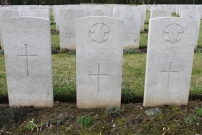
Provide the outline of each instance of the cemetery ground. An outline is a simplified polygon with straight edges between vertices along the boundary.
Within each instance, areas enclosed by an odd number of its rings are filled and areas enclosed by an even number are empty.
[[[111,107],[100,109],[77,109],[76,104],[76,56],[74,51],[63,50],[59,50],[59,33],[55,29],[55,24],[51,18],[52,54],[53,80],[54,98],[55,104],[53,108],[35,108],[31,107],[11,108],[8,107],[8,96],[6,82],[5,64],[3,52],[1,50],[0,59],[0,134],[11,134],[15,135],[20,134],[48,134],[46,135],[57,134],[82,135],[90,134],[100,135],[119,134],[198,134],[202,134],[202,67],[201,69],[202,61],[202,27],[201,27],[199,36],[198,47],[195,51],[191,82],[189,100],[188,106],[181,106],[177,107],[173,106],[153,107],[142,107],[143,99],[145,75],[147,38],[148,34],[149,12],[147,12],[147,18],[145,22],[145,31],[141,32],[140,49],[137,50],[129,49],[124,50],[123,65],[122,97],[121,108]]]

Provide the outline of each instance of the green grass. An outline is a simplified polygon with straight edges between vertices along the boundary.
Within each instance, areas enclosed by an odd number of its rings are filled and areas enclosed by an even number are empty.
[[[201,117],[202,117],[202,108],[197,108],[196,110],[196,114]]]
[[[198,42],[198,46],[201,47],[202,47],[202,22],[201,20],[200,25],[199,35]]]
[[[1,99],[6,98],[7,98],[7,93],[8,95],[6,81],[6,77],[5,64],[4,57],[1,53],[0,55],[0,102],[1,100]]]
[[[70,101],[75,100],[76,94],[76,58],[75,54],[59,54],[55,55],[52,55],[53,65],[53,86],[55,98],[56,99],[64,101]]]
[[[130,88],[135,90],[136,95],[139,96],[143,96],[144,86],[145,66],[146,68],[146,54],[125,54],[123,60],[123,78],[122,83],[123,85],[128,84],[129,84]]]
[[[190,90],[190,94],[191,96],[198,95],[202,95],[202,70],[201,66],[202,64],[201,58],[202,60],[202,53],[195,53],[194,58],[192,73],[191,84]]]
[[[66,101],[75,101],[76,97],[76,55],[71,53],[63,53],[59,54],[52,54],[53,80],[53,84],[54,94],[55,100]],[[134,54],[124,54],[123,59],[123,79],[122,84],[124,88],[130,90],[128,91],[134,90],[135,96],[138,97],[143,97],[144,93],[145,70],[146,64],[146,53],[136,53]],[[193,69],[190,90],[190,96],[202,95],[202,52],[198,51],[194,56]],[[5,66],[4,56],[0,53],[0,101],[3,99],[7,99],[8,94],[7,91],[6,79]],[[140,48],[147,48],[148,27],[150,12],[145,13],[147,16],[145,22],[145,31],[141,32],[140,39]],[[55,30],[55,21],[54,23],[52,14],[51,13],[51,32],[52,30],[51,39],[51,44],[52,48],[59,48],[59,34]],[[202,26],[200,29],[200,35],[198,43],[198,46],[202,47]],[[174,13],[172,16],[176,16]],[[128,97],[129,99],[134,97]]]
[[[141,32],[140,38],[140,42],[139,47],[142,48],[147,48],[147,43],[148,33],[146,32]]]
[[[179,17],[180,16],[174,13],[172,13],[171,16],[175,17]]]
[[[60,47],[59,43],[60,45],[59,34],[57,33],[53,33],[55,34],[51,34],[51,47],[54,48],[60,48]]]
[[[147,11],[146,13],[146,17],[144,27],[144,32],[141,31],[140,38],[140,45],[139,43],[140,48],[146,48],[147,46],[148,32],[149,27],[148,29],[149,25],[150,12]]]
[[[144,24],[145,22],[144,26],[144,30],[147,31],[148,31],[149,20],[150,16],[150,12],[147,11],[146,14],[146,18]]]
[[[56,30],[56,22],[55,24],[53,16],[52,11],[50,17],[51,31],[51,47],[54,48],[60,48],[60,45],[59,34]]]

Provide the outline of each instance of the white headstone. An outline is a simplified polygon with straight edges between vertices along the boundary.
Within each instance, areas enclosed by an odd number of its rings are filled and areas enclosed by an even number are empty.
[[[196,10],[200,12],[201,16],[201,20],[202,18],[202,5],[198,5],[196,8]]]
[[[161,6],[157,5],[152,5],[151,8],[151,10],[158,10],[163,9]]]
[[[63,49],[76,50],[76,31],[75,24],[76,20],[78,17],[78,12],[77,10],[67,9],[63,9],[65,10],[60,10],[60,25],[59,23],[60,29],[60,49]]]
[[[51,6],[46,6],[42,5],[44,6],[40,5],[35,8],[37,9],[45,9],[50,10],[51,8]]]
[[[10,7],[0,7],[0,9],[8,10],[12,8]]]
[[[111,8],[102,7],[98,8],[90,10],[90,12],[89,16],[105,16],[112,17],[113,15],[113,9]]]
[[[197,5],[189,5],[189,10],[196,10]]]
[[[18,10],[18,7],[17,6],[13,6],[9,9],[16,10]]]
[[[144,101],[143,106],[154,106],[171,105],[176,106],[183,105],[187,105],[191,78],[193,58],[194,54],[194,47],[196,43],[195,38],[197,32],[197,28],[196,24],[192,21],[187,19],[181,18],[171,18],[158,18],[150,19],[149,28],[150,28],[149,32],[148,47],[147,58],[146,73],[145,84],[144,97]]]
[[[61,5],[57,6],[53,6],[54,8],[53,7],[54,16],[56,12],[54,11],[57,10],[59,11],[58,14],[59,14],[60,10],[67,9],[69,9],[78,10],[79,14],[79,18],[83,17],[87,17],[88,15],[87,10],[87,6],[85,5],[66,5],[62,6]]]
[[[31,9],[28,7],[18,7],[18,10],[19,16],[28,16],[30,12]]]
[[[60,30],[59,24],[60,26],[60,20],[59,22],[60,18],[61,14],[60,15],[60,10],[68,9],[77,10],[78,12],[78,18],[86,17],[88,16],[87,7],[84,5],[67,5],[63,6],[59,5],[61,6],[54,6],[53,10],[54,12],[53,11],[54,17],[54,19],[56,23],[56,30],[60,31],[58,30]]]
[[[147,10],[147,11],[151,11],[151,5],[150,4],[146,6]]]
[[[2,20],[5,19],[16,17],[18,17],[18,11],[16,10],[10,10],[6,9],[8,10],[3,9],[1,10],[0,11],[0,37],[1,47],[3,50],[4,46],[3,48],[2,37],[2,33],[1,35],[2,31]]]
[[[176,5],[172,5],[172,13],[176,13]]]
[[[189,10],[189,5],[180,5],[179,10],[179,17],[181,15],[181,11],[184,10]]]
[[[32,5],[28,6],[31,8],[29,9],[37,9],[37,5],[34,5],[30,6]]]
[[[3,20],[3,28],[2,33],[4,48],[5,52],[4,53],[6,63],[6,70],[8,91],[9,101],[9,106],[14,107],[24,106],[45,107],[53,107],[53,95],[52,72],[52,61],[51,52],[50,29],[50,21],[46,19],[37,18],[21,17],[18,18],[12,18]]]
[[[168,10],[172,12],[172,5],[165,5],[165,10]]]
[[[176,5],[176,15],[179,15],[179,11],[180,5]]]
[[[126,36],[127,37],[125,42],[124,43],[124,48],[139,48],[140,32],[141,15],[139,11],[135,8],[131,6],[128,6],[124,7],[114,7],[113,10],[113,14],[115,18],[119,18],[123,20],[124,20],[124,25]]]
[[[164,17],[170,17],[171,15],[171,11],[169,10],[153,10],[149,13],[151,14],[150,17],[151,18]]]
[[[59,20],[60,14],[60,10],[65,9],[65,7],[60,5],[56,5],[58,6],[55,6],[54,16],[54,20],[56,23],[56,30],[60,31],[59,30]]]
[[[151,11],[154,10],[161,10],[161,8],[159,7],[153,7],[152,6]]]
[[[144,23],[145,19],[146,15],[145,17],[146,13],[146,7],[143,5],[139,6],[137,6],[136,9],[140,12],[141,16],[141,25],[140,30],[144,31]]]
[[[196,41],[195,49],[197,46],[198,41],[200,26],[200,21],[201,15],[199,11],[195,10],[182,10],[181,13],[181,17],[184,18],[189,19],[193,21],[197,24],[197,35],[195,36],[197,43]]]
[[[29,16],[42,18],[49,19],[50,19],[50,11],[45,9],[34,9],[30,11]]]
[[[79,11],[78,12],[78,18],[87,17],[88,16],[87,7],[84,5],[69,5],[64,9],[71,9]]]
[[[77,96],[77,108],[101,108],[109,106],[120,106],[121,100],[122,73],[123,43],[125,39],[124,32],[124,22],[121,20],[112,18],[104,17],[91,17],[87,18],[77,19],[76,26],[76,62]]]

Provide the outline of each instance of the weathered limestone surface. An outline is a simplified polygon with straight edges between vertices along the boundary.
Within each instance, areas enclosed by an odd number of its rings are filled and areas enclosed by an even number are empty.
[[[121,97],[122,75],[122,68],[123,46],[123,42],[125,41],[124,30],[124,23],[122,20],[106,17],[91,17],[85,18],[77,19],[76,26],[76,66],[77,100],[77,108],[101,108],[109,106],[121,106]]]
[[[5,19],[16,17],[18,17],[18,11],[16,10],[2,9],[0,9],[0,40],[2,50],[4,47],[3,48],[2,37],[2,20]]]
[[[150,15],[151,17],[150,18],[165,17],[170,17],[171,15],[171,11],[169,10],[152,10],[150,14],[152,15]]]
[[[60,28],[59,26],[60,30],[60,49],[63,49],[76,50],[76,30],[75,26],[76,20],[78,17],[78,12],[77,10],[69,9],[63,9],[65,10],[60,10],[60,20],[59,18],[60,22],[59,21]]]
[[[183,105],[188,105],[188,98],[191,78],[193,58],[194,54],[194,47],[196,43],[197,28],[196,24],[192,21],[187,19],[181,18],[171,18],[155,18],[150,20],[149,30],[148,49],[147,56],[146,75],[145,80],[144,101],[143,106],[153,106],[172,105],[176,106]]]
[[[45,107],[53,107],[53,94],[52,71],[52,65],[50,31],[50,21],[46,19],[23,17],[13,18],[3,20],[3,28],[2,35],[3,39],[5,60],[7,81],[9,101],[9,106],[14,107],[24,106]]]

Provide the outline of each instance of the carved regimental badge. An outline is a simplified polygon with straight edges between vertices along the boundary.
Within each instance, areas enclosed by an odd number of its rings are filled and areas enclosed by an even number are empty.
[[[173,23],[173,24],[168,25],[164,30],[163,32],[164,36],[164,41],[169,43],[172,44],[176,44],[180,42],[183,37],[184,31],[182,27],[178,24]]]
[[[131,11],[127,13],[127,19],[130,20],[134,20],[135,18],[135,13]]]
[[[163,17],[167,15],[163,12],[159,12],[157,15],[157,17]]]
[[[64,14],[64,18],[70,20],[74,19],[73,18],[73,12],[67,11],[69,12],[65,12]]]
[[[11,18],[11,13],[10,12],[6,12],[3,14],[3,18],[6,19]]]
[[[191,12],[187,14],[187,17],[191,20],[195,20],[196,16],[195,13]]]
[[[110,28],[109,30],[108,26],[103,23],[98,23],[94,24],[90,29],[89,32],[89,36],[91,41],[96,43],[97,44],[102,44],[107,42],[109,38]]]

